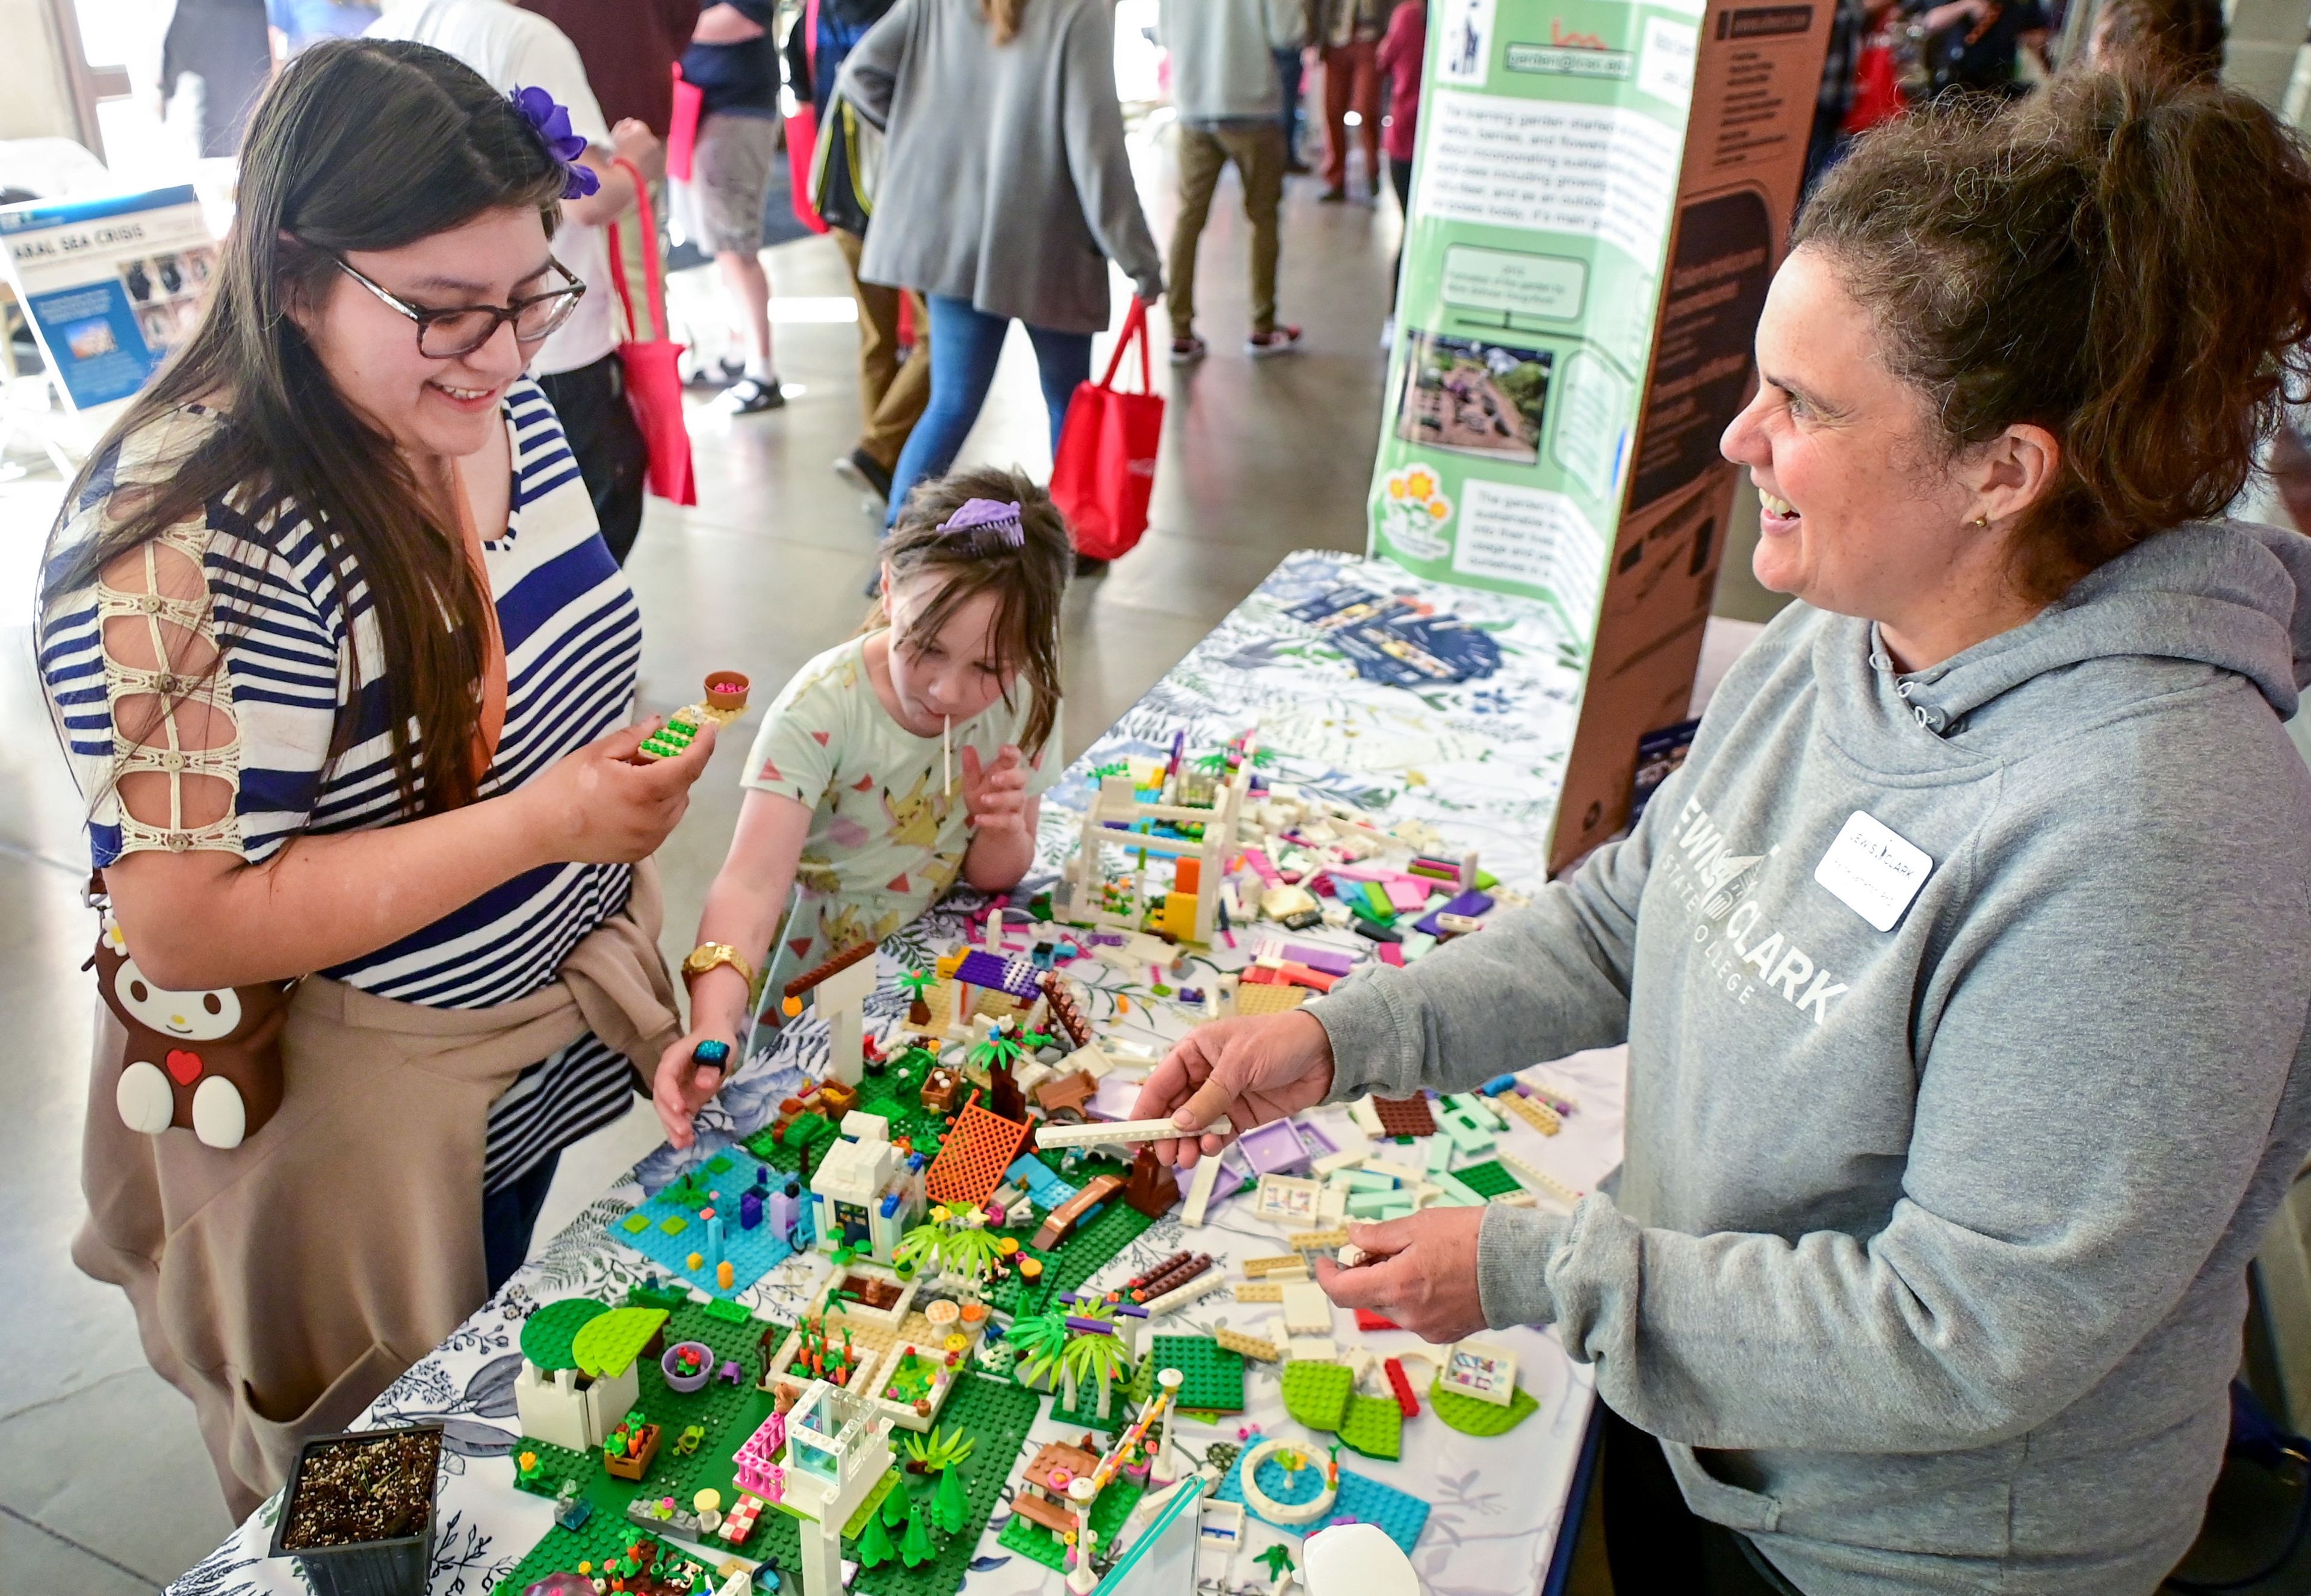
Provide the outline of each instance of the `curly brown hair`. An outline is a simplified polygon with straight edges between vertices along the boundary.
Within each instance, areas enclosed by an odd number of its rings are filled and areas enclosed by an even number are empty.
[[[2300,139],[2248,95],[2213,83],[2157,80],[2124,71],[2062,76],[2010,110],[1961,104],[1905,118],[1864,136],[1813,193],[1793,232],[1792,246],[1821,250],[1879,327],[1890,370],[1925,393],[1952,454],[2023,423],[2045,427],[2062,446],[2056,477],[2014,528],[2014,577],[2024,593],[2052,601],[2087,572],[2159,531],[2219,514],[2242,488],[2289,391],[2301,395],[2311,367],[2311,170]]]
[[[2093,19],[2089,51],[2097,69],[2108,70],[2124,65],[2196,79],[2211,79],[2219,74],[2224,60],[2227,29],[2220,0],[2103,0]]]
[[[895,581],[934,571],[945,578],[939,592],[913,617],[907,632],[894,638],[894,645],[916,650],[940,632],[959,607],[981,592],[995,592],[998,605],[990,628],[1002,659],[1024,679],[1033,696],[1020,749],[1031,762],[1039,756],[1054,728],[1061,697],[1060,610],[1074,558],[1070,529],[1047,492],[1018,470],[984,467],[953,473],[913,489],[881,551]],[[973,499],[1018,503],[1025,539],[1017,548],[945,536],[940,528]],[[861,631],[881,630],[892,624],[885,599],[877,596]]]

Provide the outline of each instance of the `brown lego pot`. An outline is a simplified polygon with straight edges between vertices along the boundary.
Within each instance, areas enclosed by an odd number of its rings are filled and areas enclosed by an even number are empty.
[[[426,1596],[434,1533],[442,1426],[439,1423],[312,1437],[303,1443],[289,1477],[269,1555],[292,1557],[318,1596]]]

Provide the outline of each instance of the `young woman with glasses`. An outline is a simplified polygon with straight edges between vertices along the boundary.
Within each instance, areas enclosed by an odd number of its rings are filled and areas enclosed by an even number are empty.
[[[294,981],[281,1039],[281,1107],[234,1144],[131,1122],[119,1025],[100,1020],[83,1159],[90,1217],[74,1245],[81,1268],[128,1291],[154,1365],[195,1400],[231,1510],[243,1515],[275,1487],[302,1435],[342,1426],[519,1266],[560,1148],[627,1109],[637,1075],[678,1032],[648,859],[681,815],[712,737],[659,764],[630,763],[644,728],[625,726],[641,644],[636,603],[604,544],[554,412],[524,367],[586,292],[551,253],[560,200],[586,192],[559,107],[501,96],[448,54],[406,42],[325,41],[294,58],[255,115],[240,168],[236,216],[198,332],[130,406],[73,486],[46,554],[39,627],[44,683],[79,783],[111,929],[146,986],[191,997]],[[204,1068],[191,1042],[169,1055],[170,1074]]]

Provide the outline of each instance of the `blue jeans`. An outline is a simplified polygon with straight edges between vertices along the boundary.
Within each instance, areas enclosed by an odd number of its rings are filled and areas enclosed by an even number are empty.
[[[548,1195],[561,1155],[558,1149],[510,1184],[484,1196],[483,1202],[483,1225],[488,1291],[493,1296],[525,1262],[536,1225]]]
[[[1279,119],[1285,137],[1287,167],[1300,160],[1300,141],[1304,115],[1302,96],[1304,81],[1304,58],[1300,48],[1271,51],[1278,71],[1283,103]]]
[[[981,313],[965,300],[927,294],[931,355],[931,390],[928,406],[910,435],[893,473],[886,527],[894,525],[910,491],[920,483],[946,475],[982,409],[1009,325],[1009,319]],[[1091,336],[1053,331],[1029,326],[1055,452],[1068,404],[1077,385],[1090,378]]]

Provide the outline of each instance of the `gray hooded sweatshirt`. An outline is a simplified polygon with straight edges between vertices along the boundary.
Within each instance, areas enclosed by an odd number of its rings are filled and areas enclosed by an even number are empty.
[[[1793,606],[1769,626],[1718,691],[1690,754],[1632,833],[1522,908],[1405,969],[1374,968],[1312,1005],[1336,1054],[1335,1097],[1466,1088],[1509,1068],[1626,1040],[1631,1052],[1626,1158],[1613,1195],[1592,1194],[1569,1217],[1495,1206],[1482,1221],[1478,1285],[1489,1323],[1553,1323],[1613,1409],[1660,1438],[1694,1511],[1744,1532],[1808,1596],[1962,1591],[2122,1596],[2150,1592],[2192,1541],[2221,1457],[2250,1255],[2311,1144],[2311,778],[2282,728],[2311,668],[2311,540],[2257,526],[2202,523],[2160,535],[2090,575],[2060,605],[1926,671],[1898,675],[1866,622]]]

